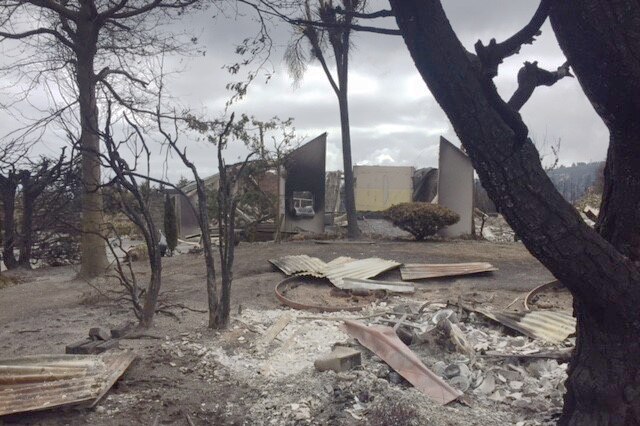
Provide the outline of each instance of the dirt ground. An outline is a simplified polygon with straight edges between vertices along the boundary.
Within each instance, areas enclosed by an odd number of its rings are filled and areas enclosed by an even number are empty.
[[[367,372],[367,366],[378,365],[369,352],[362,368],[345,377],[332,372],[318,373],[313,369],[313,360],[346,335],[338,329],[338,321],[308,321],[304,316],[318,313],[293,311],[281,305],[274,295],[274,286],[285,277],[268,263],[268,259],[294,254],[308,254],[328,261],[341,255],[357,258],[379,257],[405,263],[490,262],[500,269],[491,274],[445,279],[435,279],[417,283],[418,290],[409,302],[445,303],[462,297],[483,302],[486,307],[519,309],[524,293],[554,278],[518,243],[493,243],[469,240],[422,242],[377,241],[373,244],[353,244],[345,243],[317,244],[312,241],[273,243],[242,243],[237,247],[232,296],[232,320],[229,330],[217,333],[206,328],[206,313],[193,311],[206,309],[204,265],[200,255],[186,254],[164,259],[162,301],[166,304],[178,304],[193,309],[173,308],[176,318],[159,314],[149,334],[158,337],[122,340],[120,347],[133,350],[140,356],[95,409],[66,408],[0,418],[0,424],[63,425],[188,424],[187,415],[195,425],[216,424],[244,425],[273,424],[412,424],[402,407],[419,407],[418,424],[449,425],[517,424],[527,417],[527,412],[505,403],[470,407],[456,402],[442,408],[435,405],[406,383],[391,383]],[[31,354],[63,353],[66,344],[84,338],[91,326],[113,327],[133,317],[125,303],[112,300],[107,294],[113,283],[103,280],[91,283],[76,280],[72,266],[11,273],[17,284],[0,289],[0,358]],[[255,348],[261,333],[283,314],[292,313],[296,324],[269,348]],[[393,306],[407,301],[392,297],[371,305],[370,310]],[[567,296],[545,298],[545,303],[564,308],[571,306]],[[370,403],[367,409],[354,413],[351,408],[353,399]],[[381,421],[380,410],[399,416],[400,420]],[[140,282],[148,273],[143,262],[136,262]],[[399,278],[399,271],[391,271],[381,278]],[[390,408],[380,404],[386,399],[395,402]],[[356,317],[364,313],[351,313],[342,316]]]

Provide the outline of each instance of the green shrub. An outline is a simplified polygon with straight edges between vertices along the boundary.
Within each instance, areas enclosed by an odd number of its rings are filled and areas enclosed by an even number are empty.
[[[420,202],[412,202],[408,203],[403,203],[392,206],[385,211],[385,215],[396,226],[412,234],[418,240],[422,240],[429,236],[434,235],[439,229],[456,223],[460,219],[458,214],[445,207],[435,204]]]

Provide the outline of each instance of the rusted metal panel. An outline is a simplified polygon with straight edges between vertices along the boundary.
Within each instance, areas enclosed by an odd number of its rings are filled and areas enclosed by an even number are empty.
[[[415,293],[415,288],[412,284],[404,282],[383,281],[379,281],[367,279],[360,279],[346,277],[342,279],[341,289],[346,290],[359,290],[382,291],[386,291],[390,293]]]
[[[340,288],[345,277],[359,279],[366,279],[374,277],[386,271],[399,267],[402,264],[397,262],[378,258],[369,258],[365,259],[360,259],[331,268],[327,271],[326,276],[333,284]]]
[[[526,311],[531,311],[530,306],[532,303],[533,297],[540,293],[550,290],[554,289],[555,290],[563,289],[563,285],[557,279],[548,283],[539,286],[533,289],[525,296],[523,304]]]
[[[465,275],[495,271],[499,270],[490,263],[482,262],[471,262],[468,263],[434,264],[406,264],[401,267],[401,273],[402,279],[407,281],[431,278],[442,277]]]
[[[541,311],[519,312],[491,312],[483,310],[476,310],[481,314],[521,333],[535,339],[539,339],[554,343],[559,343],[563,341],[568,337],[576,332],[576,319],[568,313],[559,311]]]
[[[0,416],[15,413],[47,409],[63,405],[87,403],[93,405],[105,394],[128,367],[136,356],[132,352],[107,353],[98,356],[88,355],[53,355],[29,356],[12,359],[0,360]]]
[[[346,320],[345,325],[346,330],[351,336],[356,338],[361,344],[371,350],[397,372],[419,390],[436,402],[443,405],[455,400],[464,394],[446,383],[437,375],[426,367],[422,362],[397,336],[392,328],[384,326],[367,326],[361,322]]]
[[[275,290],[276,298],[285,305],[298,310],[316,310],[322,312],[354,311],[359,311],[369,306],[369,304],[367,303],[355,306],[339,306],[339,307],[328,305],[315,305],[305,304],[289,299],[286,295],[287,290],[295,285],[295,280],[300,279],[296,276],[287,278],[276,285]]]

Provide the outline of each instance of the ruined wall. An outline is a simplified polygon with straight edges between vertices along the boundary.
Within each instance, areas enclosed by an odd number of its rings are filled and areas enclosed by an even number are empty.
[[[292,152],[288,155],[285,165],[286,174],[285,181],[284,213],[285,217],[283,231],[290,231],[303,230],[316,233],[324,233],[325,190],[326,132],[316,138]],[[313,217],[297,217],[293,208],[293,193],[308,191],[313,194],[313,207],[314,213]]]
[[[452,210],[460,215],[460,221],[439,231],[439,235],[446,237],[456,237],[473,234],[474,171],[470,160],[467,155],[441,136],[440,141],[439,168],[438,191],[437,199],[439,204]]]
[[[395,204],[412,201],[414,167],[383,166],[354,166],[356,211],[381,211],[386,209]]]

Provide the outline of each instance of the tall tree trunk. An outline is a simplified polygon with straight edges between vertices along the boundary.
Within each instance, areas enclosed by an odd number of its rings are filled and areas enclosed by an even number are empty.
[[[338,62],[337,70],[339,90],[338,97],[340,114],[343,161],[345,184],[345,207],[347,215],[347,234],[349,238],[357,238],[361,235],[357,222],[357,216],[355,200],[355,181],[353,172],[350,131],[348,100],[348,49],[342,53],[344,63]]]
[[[353,172],[351,146],[349,117],[347,95],[346,90],[342,90],[339,96],[339,104],[341,124],[341,130],[343,157],[343,162],[345,185],[345,207],[347,215],[347,234],[349,238],[358,238],[361,234],[357,222],[357,217],[355,201],[355,181]]]
[[[639,395],[640,365],[638,361],[640,354],[640,334],[637,326],[628,326],[625,322],[613,321],[603,321],[602,317],[577,306],[577,318],[579,334],[573,359],[568,370],[569,379],[565,383],[567,390],[563,415],[558,424],[579,426],[600,425],[635,425],[640,423],[640,404]]]
[[[573,294],[577,310],[578,325],[577,352],[569,370],[565,410],[560,423],[564,425],[628,425],[640,423],[640,381],[637,358],[640,353],[640,272],[637,266],[582,221],[573,207],[563,199],[546,175],[540,163],[537,150],[521,131],[526,130],[520,119],[505,115],[504,104],[495,97],[495,87],[469,59],[468,54],[454,33],[438,0],[390,0],[397,22],[417,68],[436,99],[447,115],[468,153],[485,189],[532,254],[542,262]],[[583,5],[576,2],[556,2],[567,8],[567,15],[579,15]],[[583,49],[592,49],[591,45],[569,29],[566,36],[583,44]],[[600,62],[612,62],[604,55],[596,58]],[[580,31],[591,31],[590,26],[583,26]],[[627,102],[640,102],[639,96]]]
[[[3,224],[4,228],[3,243],[3,260],[7,269],[15,269],[18,265],[14,252],[15,246],[15,200],[17,188],[17,179],[12,172],[7,178],[3,177],[0,181],[0,191],[2,192],[3,212]]]
[[[79,96],[81,132],[80,140],[83,190],[82,201],[81,269],[79,275],[85,278],[95,277],[103,273],[107,267],[106,248],[105,242],[101,235],[103,231],[103,201],[100,186],[101,182],[99,129],[98,124],[98,107],[96,101],[96,76],[94,70],[94,63],[96,51],[98,29],[92,21],[95,17],[87,4],[83,1],[81,11],[87,14],[87,21],[78,25],[77,69],[76,74]]]
[[[640,261],[640,120],[640,62],[637,55],[640,50],[640,5],[637,1],[625,0],[615,0],[604,2],[597,0],[568,0],[555,3],[550,12],[551,23],[560,45],[592,105],[610,131],[610,144],[607,157],[603,198],[597,227],[603,237],[609,241],[621,252],[636,261]]]
[[[596,228],[604,238],[610,242],[621,252],[636,262],[640,262],[640,122],[634,119],[637,129],[631,132],[611,131],[611,141],[608,152],[604,173],[604,179],[603,198]]]
[[[560,45],[592,105],[610,131],[610,137],[604,176],[603,198],[596,228],[618,251],[636,263],[640,262],[640,121],[640,63],[637,58],[640,47],[640,3],[628,0],[615,0],[604,2],[598,0],[574,1],[555,2],[550,13],[551,23]],[[601,321],[596,310],[577,309],[579,330],[575,358],[570,367],[563,415],[560,421],[561,425],[579,425],[640,424],[640,372],[637,361],[640,351],[640,325],[636,319],[615,323]],[[638,294],[640,282],[613,296],[620,298]]]
[[[31,269],[31,260],[33,241],[33,223],[34,205],[35,197],[23,188],[23,210],[22,223],[19,258],[18,262],[19,266],[27,269]]]

